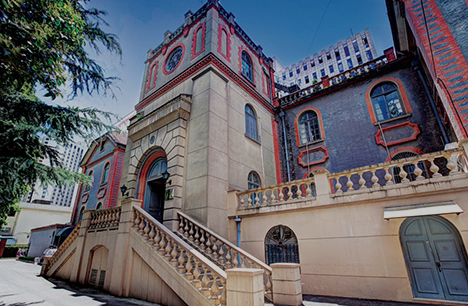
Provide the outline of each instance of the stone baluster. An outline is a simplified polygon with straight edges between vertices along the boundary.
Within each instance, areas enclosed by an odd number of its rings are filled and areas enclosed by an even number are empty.
[[[227,248],[225,259],[226,263],[226,267],[229,268],[233,268],[231,260],[232,259],[231,254],[230,256],[231,251],[230,247],[226,245],[226,250]]]
[[[188,220],[185,220],[184,235],[184,237],[188,238],[189,234],[188,233],[189,229]]]
[[[289,185],[287,186],[288,190],[288,194],[287,192],[288,198],[287,200],[292,200],[293,193],[292,190],[292,185]]]
[[[266,195],[266,189],[263,193],[262,201],[262,205],[267,205],[268,203],[267,201],[268,199]]]
[[[367,189],[367,186],[365,185],[366,181],[363,176],[364,172],[360,171],[362,172],[358,172],[359,178],[359,182],[358,180],[359,186],[360,184],[359,190],[363,190]]]
[[[206,233],[206,239],[207,237],[205,245],[206,247],[205,252],[208,254],[212,254],[211,244],[212,246],[211,239],[211,235],[208,233]]]
[[[200,241],[199,240],[200,236],[199,231],[199,227],[197,226],[195,226],[194,244],[197,246],[200,245]]]
[[[224,245],[220,240],[219,243],[220,241],[219,248],[219,252],[218,250],[219,257],[218,261],[222,266],[225,262],[224,255]]]
[[[161,235],[161,239],[159,243],[159,250],[158,250],[160,255],[162,256],[166,254],[165,249],[167,241],[166,240],[166,234],[161,231],[160,230]]]
[[[407,178],[408,173],[405,171],[404,166],[403,164],[399,164],[398,166],[400,167],[400,171],[399,176],[400,176],[402,180],[400,180],[404,183],[407,183],[411,181]]]
[[[245,266],[246,260],[246,259],[244,255],[242,253],[240,257],[241,261],[241,268],[247,268],[246,264]]]
[[[156,235],[155,235],[153,248],[156,252],[157,251],[160,249],[161,233],[160,230],[156,227]]]
[[[279,190],[278,201],[280,201],[280,202],[284,200],[283,188],[280,187]]]
[[[257,192],[253,193],[255,194],[255,205],[259,205],[260,200],[259,196]]]
[[[434,159],[436,158],[429,158],[431,165],[429,170],[431,171],[432,175],[432,177],[441,177],[442,175],[443,174],[439,173],[439,167],[434,163]]]
[[[252,204],[252,196],[251,198],[250,193],[247,201],[248,202],[248,206],[251,206]]]
[[[180,219],[178,232],[182,235],[184,235],[184,219],[180,214],[179,217]]]
[[[453,175],[459,173],[459,170],[456,164],[456,163],[453,162],[451,158],[452,156],[452,154],[445,154],[444,157],[446,158],[447,162],[447,163],[446,167],[450,170],[449,175]]]
[[[276,189],[272,189],[271,192],[271,197],[270,195],[271,203],[277,202],[276,201],[275,190],[278,190]]]
[[[155,229],[154,231],[155,226],[152,224],[150,225],[151,229],[148,235],[149,239],[148,240],[149,245],[152,246],[154,245]]]
[[[186,279],[190,281],[194,279],[194,275],[192,274],[192,270],[193,266],[192,263],[193,257],[192,255],[188,255],[187,261],[185,267],[186,270],[185,275]]]
[[[144,233],[144,229],[147,222],[147,220],[142,218],[142,219],[139,225],[139,231],[138,231],[140,235],[143,235]]]
[[[272,283],[271,278],[272,276],[270,272],[265,270],[264,271],[266,277],[265,286],[265,288],[266,294],[269,295],[272,293]]]
[[[234,250],[233,251],[233,261],[232,259],[233,268],[237,268],[239,264],[238,258],[239,256],[238,257],[238,252]]]
[[[202,292],[205,297],[209,297],[210,295],[210,290],[209,286],[210,280],[208,276],[208,271],[207,267],[203,267],[203,276],[201,281],[202,285]]]
[[[347,179],[347,183],[346,184],[348,188],[348,192],[350,191],[354,191],[353,184],[352,180],[351,179],[352,174],[348,174],[347,176],[346,174]]]
[[[302,195],[301,184],[297,185],[296,184],[297,189],[297,193],[296,191],[297,197],[298,199],[302,198]]]
[[[371,180],[373,184],[372,187],[375,188],[380,187],[380,185],[378,183],[379,179],[376,174],[377,169],[372,169],[371,171],[372,175]]]
[[[146,222],[144,223],[146,223],[145,227],[143,231],[144,233],[143,237],[146,241],[147,240],[149,239],[149,235],[148,234],[150,230],[150,226],[148,220],[146,220]]]
[[[341,190],[342,186],[342,185],[339,180],[340,177],[336,177],[335,179],[336,179],[335,189],[336,189],[335,193],[338,194],[342,194],[343,192],[342,188]]]
[[[201,232],[200,237],[201,235],[200,240],[200,250],[204,251],[206,247],[205,244],[205,237],[204,232],[205,234],[204,230],[200,229],[200,234]]]
[[[222,305],[226,305],[226,283],[224,279],[222,277],[221,279],[221,286],[222,288],[220,298],[220,304]]]
[[[172,238],[170,236],[166,235],[165,235],[167,240],[164,257],[167,261],[170,261],[171,257],[172,245]]]
[[[240,195],[240,206],[243,207],[244,207],[245,203],[244,196],[243,194],[241,197]]]
[[[415,165],[414,173],[416,176],[416,180],[422,180],[427,179],[423,176],[422,175],[423,171],[419,166],[419,160],[414,162],[413,163],[414,167]]]
[[[172,258],[171,258],[170,262],[173,267],[177,267],[178,265],[178,258],[177,260],[178,253],[177,249],[179,248],[180,253],[181,252],[180,247],[176,242],[172,240],[172,250],[170,254]]]
[[[394,184],[393,179],[393,177],[391,173],[390,172],[392,168],[388,166],[384,168],[385,172],[386,173],[384,177],[386,181],[386,185],[390,185]]]
[[[210,289],[211,292],[210,293],[211,297],[210,298],[213,303],[213,304],[218,305],[220,304],[219,295],[218,297],[219,288],[217,282],[217,277],[218,276],[214,275],[212,285]]]
[[[134,220],[134,228],[137,229],[139,228],[139,223],[140,225],[141,219],[139,217],[139,213],[135,211],[135,214],[136,218]]]
[[[186,273],[185,266],[185,261],[186,257],[184,256],[187,252],[180,246],[179,247],[179,256],[177,260],[178,263],[177,270],[179,274],[184,274]]]
[[[202,285],[201,286],[201,282],[199,278],[200,276],[199,264],[199,260],[196,258],[195,259],[195,263],[193,273],[193,282],[192,282],[195,288],[200,289]]]
[[[193,230],[194,224],[192,222],[188,222],[189,224],[189,235],[188,240],[192,242],[194,241],[194,237],[193,236],[194,232]]]

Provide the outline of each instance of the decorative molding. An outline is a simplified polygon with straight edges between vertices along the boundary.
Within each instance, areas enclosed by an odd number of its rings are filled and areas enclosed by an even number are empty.
[[[418,125],[409,121],[408,121],[401,123],[379,129],[376,135],[375,136],[376,143],[385,147],[385,143],[382,138],[382,131],[384,132],[405,127],[410,127],[413,131],[412,135],[408,137],[402,139],[391,141],[386,143],[387,146],[391,146],[396,145],[415,140],[420,133],[420,130]]]
[[[300,140],[299,131],[298,120],[300,116],[304,113],[308,111],[314,111],[317,115],[319,123],[320,129],[320,133],[321,139],[316,141],[322,141],[326,139],[324,127],[321,113],[319,109],[314,107],[305,107],[299,111],[294,120],[294,124],[296,140],[296,143],[298,147],[306,145],[307,144],[302,144]]]
[[[102,187],[98,190],[97,197],[99,199],[103,198],[106,195],[107,189],[104,185],[104,187]]]
[[[87,192],[83,194],[81,198],[81,203],[86,203],[89,197],[89,193]]]
[[[135,110],[139,112],[152,102],[178,85],[191,77],[204,68],[211,64],[217,68],[227,76],[227,77],[246,91],[256,100],[261,104],[272,114],[274,113],[273,106],[252,87],[252,84],[236,73],[214,55],[210,53],[199,61],[168,82],[163,86],[145,98],[135,106]]]
[[[381,83],[388,82],[393,83],[397,88],[404,105],[406,113],[404,114],[412,114],[412,109],[409,102],[407,94],[402,82],[398,79],[393,77],[382,77],[375,81],[370,85],[368,87],[365,94],[365,98],[369,114],[372,124],[376,124],[377,121],[373,107],[372,100],[370,94],[373,88],[374,88]]]
[[[302,151],[299,155],[298,158],[298,162],[302,167],[306,167],[323,163],[329,158],[328,150],[323,146],[319,146],[317,147],[311,148],[307,150]],[[324,157],[323,158],[319,160],[306,163],[302,161],[303,156],[305,155],[317,151],[321,151],[324,153]]]
[[[183,60],[185,53],[185,45],[182,43],[178,43],[180,44],[176,44],[171,50],[166,57],[164,64],[162,68],[164,74],[167,75],[168,75],[176,70],[179,66]],[[182,54],[180,59],[176,66],[170,71],[167,71],[166,68],[167,60],[169,59],[173,52],[177,47],[181,47],[182,49]]]
[[[218,53],[222,55],[230,64],[231,62],[231,58],[230,60],[231,54],[231,35],[229,31],[227,30],[225,25],[219,24],[218,29]],[[225,55],[222,51],[222,32],[223,30],[226,34],[226,53]]]
[[[425,154],[423,151],[417,148],[413,147],[403,147],[399,148],[390,153],[390,155],[386,158],[385,162],[387,162],[391,161],[393,157],[397,154],[401,152],[413,152],[419,155],[421,155]]]
[[[147,76],[146,85],[146,89],[145,93],[146,93],[155,87],[157,78],[157,69],[158,71],[159,62],[158,60],[154,60],[151,64],[149,68],[149,71]],[[153,78],[153,80],[151,83],[151,79]],[[154,79],[153,77],[154,74]],[[154,73],[153,71],[154,69]]]
[[[191,60],[192,60],[197,56],[201,54],[201,53],[205,51],[206,33],[206,22],[202,22],[204,23],[200,23],[195,29],[193,33],[192,41]],[[201,46],[200,51],[196,52],[197,40],[197,35],[198,31],[201,27],[202,33],[201,42]]]
[[[238,59],[239,57],[239,74],[255,86],[256,82],[255,81],[255,65],[253,60],[251,59],[253,58],[251,54],[249,53],[247,48],[245,46],[241,45],[240,47],[239,45]],[[250,80],[242,74],[242,52],[245,51],[249,56],[251,60],[252,68],[252,80]]]

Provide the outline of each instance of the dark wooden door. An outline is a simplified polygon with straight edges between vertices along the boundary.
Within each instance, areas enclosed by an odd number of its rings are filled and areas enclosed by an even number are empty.
[[[451,223],[441,217],[433,216],[428,216],[424,217],[416,217],[407,219],[401,226],[400,235],[401,242],[406,262],[411,280],[411,284],[414,296],[419,298],[442,299],[457,301],[468,301],[468,270],[465,250],[457,230]]]
[[[164,205],[165,185],[163,179],[156,180],[147,182],[146,194],[145,197],[145,204],[144,206],[147,210],[149,214],[157,220],[162,223],[163,221]]]

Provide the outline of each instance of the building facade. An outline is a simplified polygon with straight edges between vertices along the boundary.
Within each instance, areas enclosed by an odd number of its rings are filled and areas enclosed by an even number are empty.
[[[281,84],[287,86],[297,85],[301,88],[307,87],[313,84],[320,82],[322,78],[326,76],[331,77],[342,73],[353,68],[364,64],[376,58],[377,54],[370,31],[366,30],[346,39],[346,40],[328,48],[328,49],[315,54],[287,67],[283,67],[278,59],[274,56],[275,83]]]
[[[118,132],[109,132],[92,142],[80,163],[83,172],[91,178],[93,184],[89,185],[80,184],[78,188],[78,193],[71,220],[74,225],[79,221],[84,211],[88,209],[94,209],[98,210],[116,207],[119,194],[120,178],[122,175],[126,141],[126,134]]]

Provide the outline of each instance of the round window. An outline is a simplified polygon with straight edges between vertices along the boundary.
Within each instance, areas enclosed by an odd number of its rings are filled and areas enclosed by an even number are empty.
[[[170,54],[168,59],[166,63],[166,71],[169,72],[170,72],[176,68],[182,57],[183,51],[182,47],[178,46],[180,47],[175,48],[171,54]]]

